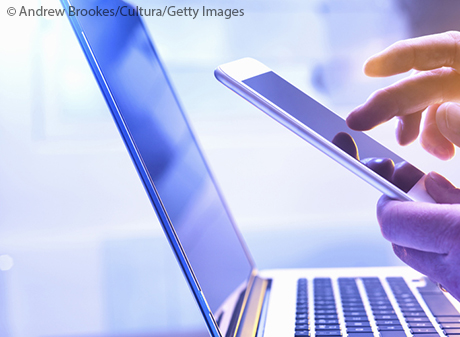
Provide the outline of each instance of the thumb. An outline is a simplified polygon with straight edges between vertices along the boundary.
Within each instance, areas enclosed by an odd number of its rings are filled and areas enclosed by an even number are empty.
[[[450,141],[457,146],[460,146],[460,105],[454,103],[448,102],[450,103],[445,103],[439,106],[436,113],[436,123],[440,132]]]
[[[437,203],[448,204],[456,204],[460,203],[460,189],[456,188],[452,183],[442,176],[434,172],[430,172],[426,177],[425,182],[425,187],[428,193]]]

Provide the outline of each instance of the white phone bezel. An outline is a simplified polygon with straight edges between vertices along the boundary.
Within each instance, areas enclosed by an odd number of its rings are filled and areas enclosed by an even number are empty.
[[[358,161],[339,149],[333,144],[311,129],[293,117],[288,113],[267,99],[245,84],[243,81],[256,76],[272,71],[271,69],[255,59],[249,58],[244,58],[220,66],[216,69],[215,74],[216,78],[231,89],[287,128],[348,169],[389,197],[405,201],[421,201],[433,203],[435,202],[425,191],[423,183],[424,179],[421,179],[421,184],[417,183],[417,189],[413,189],[406,193]]]

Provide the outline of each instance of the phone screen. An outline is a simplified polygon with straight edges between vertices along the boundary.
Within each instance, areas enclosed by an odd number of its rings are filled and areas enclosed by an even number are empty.
[[[387,180],[406,193],[423,177],[424,173],[370,137],[362,132],[353,130],[348,127],[344,119],[322,105],[288,82],[271,71],[242,81],[246,85],[282,109],[303,124]]]

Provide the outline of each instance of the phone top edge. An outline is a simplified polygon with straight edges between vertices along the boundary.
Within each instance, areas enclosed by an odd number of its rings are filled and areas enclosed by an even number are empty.
[[[261,74],[272,71],[271,69],[259,61],[249,57],[247,57],[238,60],[221,65],[215,70],[230,76],[238,81],[242,81],[249,78],[254,77]]]

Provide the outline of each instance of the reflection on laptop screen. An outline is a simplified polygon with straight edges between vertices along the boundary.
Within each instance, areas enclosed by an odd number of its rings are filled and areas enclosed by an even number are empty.
[[[252,270],[252,264],[236,232],[231,219],[212,178],[183,114],[142,23],[138,17],[87,17],[77,17],[128,131],[152,183],[156,188],[167,213],[190,262],[211,309],[214,313],[226,298],[239,286],[245,283]],[[76,0],[71,3],[82,8],[92,8],[97,5],[109,8],[126,5],[120,1],[98,1]]]

